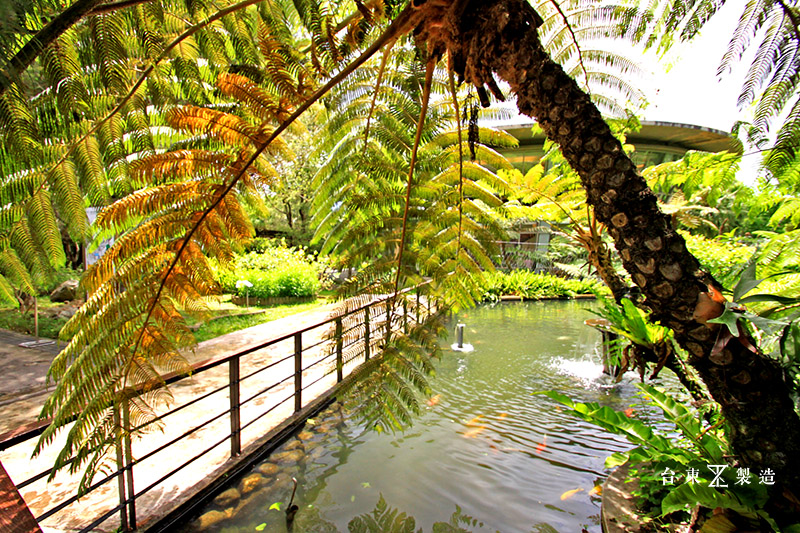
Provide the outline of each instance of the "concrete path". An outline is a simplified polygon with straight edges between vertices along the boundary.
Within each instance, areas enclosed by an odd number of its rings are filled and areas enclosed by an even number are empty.
[[[139,461],[134,470],[136,493],[153,484],[153,489],[137,501],[137,515],[142,525],[165,513],[185,498],[187,490],[203,481],[209,473],[223,469],[230,456],[230,446],[226,438],[230,431],[229,406],[227,365],[221,365],[171,385],[172,405],[182,405],[218,388],[222,389],[166,420],[161,428],[151,432],[133,443],[133,457]],[[35,420],[47,395],[44,377],[57,348],[28,349],[17,346],[25,337],[1,332],[0,340],[0,434]],[[228,334],[202,343],[187,358],[192,363],[230,354],[324,321],[329,317],[334,308],[333,304]],[[255,396],[267,386],[294,373],[294,363],[291,359],[279,362],[295,350],[292,338],[241,358],[241,400]],[[252,423],[242,431],[242,448],[262,435],[294,412],[293,401],[284,401],[294,393],[293,379],[287,379],[242,408],[242,425]],[[114,480],[43,522],[43,531],[74,531],[85,527],[95,518],[118,503],[117,485]],[[304,406],[335,383],[335,375],[327,375],[331,370],[330,358],[321,364],[309,367],[329,353],[330,346],[322,341],[326,328],[318,328],[303,335],[303,347],[312,347],[302,357],[304,384],[317,383],[302,394]],[[0,452],[0,459],[15,484],[49,468],[63,443],[63,433],[40,457],[30,459],[34,442],[30,441]],[[75,493],[77,477],[61,474],[52,482],[38,481],[20,491],[35,516]],[[215,413],[222,413],[219,419],[163,451],[147,455]],[[169,479],[158,481],[164,474],[218,441],[218,446]],[[112,531],[120,525],[115,515],[97,531]],[[251,372],[270,364],[274,365],[268,371],[245,379]],[[271,409],[268,415],[256,420],[257,416]]]
[[[0,329],[0,434],[36,420],[47,395],[46,375],[52,361],[60,349],[57,343],[29,348],[22,347],[21,343],[30,343],[35,341],[35,337]]]

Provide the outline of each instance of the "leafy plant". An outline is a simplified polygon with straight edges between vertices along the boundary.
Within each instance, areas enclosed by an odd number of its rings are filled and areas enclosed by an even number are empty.
[[[288,248],[284,243],[267,247],[261,247],[262,251],[236,255],[228,268],[218,266],[215,270],[216,277],[225,292],[234,293],[244,296],[245,292],[255,298],[290,297],[308,297],[315,296],[321,288],[326,263],[317,261],[314,256],[301,249]],[[246,286],[239,281],[247,281],[251,286]]]
[[[741,265],[745,264],[754,252],[754,247],[721,238],[711,239],[681,231],[690,252],[696,257],[703,267],[709,271],[723,286],[730,287],[737,278],[742,269]]]
[[[637,476],[642,489],[641,495],[647,503],[651,516],[664,516],[672,513],[690,510],[699,505],[708,509],[727,508],[745,516],[763,520],[778,531],[777,525],[764,509],[767,498],[767,487],[759,482],[758,476],[748,471],[734,469],[725,462],[730,450],[721,428],[719,413],[713,412],[712,422],[704,423],[698,412],[675,400],[662,390],[645,384],[637,384],[641,391],[650,402],[659,408],[681,437],[677,440],[668,433],[662,432],[639,420],[595,403],[576,403],[563,394],[551,391],[541,393],[569,408],[571,413],[608,431],[623,436],[636,447],[631,450],[613,454],[606,461],[606,467],[614,467],[627,463],[632,465],[632,474]]]
[[[708,399],[708,395],[684,361],[683,356],[675,344],[672,331],[649,320],[649,313],[637,307],[627,298],[622,298],[619,305],[607,299],[601,298],[602,309],[593,312],[609,322],[601,327],[620,337],[610,340],[608,350],[611,357],[610,365],[618,365],[617,379],[621,379],[623,374],[628,368],[636,367],[643,381],[648,367],[652,368],[650,379],[655,378],[664,367],[670,369],[696,401],[704,401]]]
[[[534,299],[564,297],[574,297],[578,295],[598,295],[607,293],[607,288],[600,282],[595,279],[568,279],[547,274],[540,274],[525,270],[518,270],[506,273],[502,272],[485,273],[481,282],[484,293],[484,300],[495,300],[504,295],[516,295],[528,299]]]

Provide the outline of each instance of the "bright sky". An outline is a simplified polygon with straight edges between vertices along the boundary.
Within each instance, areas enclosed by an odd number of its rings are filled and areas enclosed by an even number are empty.
[[[654,74],[652,85],[645,88],[650,105],[645,112],[645,120],[659,120],[691,124],[730,131],[735,121],[743,117],[737,106],[737,100],[748,63],[747,56],[742,66],[718,80],[717,70],[744,5],[744,0],[735,0],[726,3],[703,28],[701,33],[692,43],[675,45],[669,55],[653,66]],[[664,72],[671,62],[672,66],[669,72]],[[653,54],[652,60],[658,61]]]
[[[731,0],[725,4],[703,28],[701,33],[690,43],[674,46],[669,55],[660,61],[653,55],[650,59],[654,75],[651,82],[643,88],[650,103],[644,114],[645,120],[674,122],[709,127],[729,132],[737,120],[748,120],[749,109],[739,110],[737,101],[747,69],[755,51],[753,45],[733,71],[718,78],[717,70],[744,7],[745,0]],[[758,173],[759,155],[752,154],[744,157],[738,174],[739,180],[754,186]],[[746,154],[753,149],[745,147]]]

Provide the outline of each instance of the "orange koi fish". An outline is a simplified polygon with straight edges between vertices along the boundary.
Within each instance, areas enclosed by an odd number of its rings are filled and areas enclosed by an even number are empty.
[[[483,415],[478,415],[465,423],[465,425],[470,426],[477,426],[479,422],[483,417]]]
[[[569,490],[561,494],[560,498],[562,501],[567,499],[584,490],[583,488],[579,488],[575,489]]]
[[[486,426],[480,425],[482,426],[479,426],[473,427],[465,432],[462,436],[465,438],[474,438],[476,437],[485,430]]]
[[[596,485],[587,493],[591,496],[592,495],[601,495],[602,493],[602,485]]]
[[[634,409],[633,408],[629,408],[623,411],[623,412],[628,418],[632,417],[634,413]]]
[[[437,405],[439,403],[441,395],[440,394],[436,394],[427,400],[427,404],[429,407],[433,407]]]
[[[535,451],[536,454],[540,454],[545,450],[546,446],[547,435],[545,435],[544,434],[543,441],[536,446]]]

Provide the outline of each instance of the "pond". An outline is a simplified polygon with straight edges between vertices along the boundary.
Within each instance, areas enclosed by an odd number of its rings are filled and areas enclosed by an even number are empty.
[[[286,531],[285,513],[270,507],[281,501],[284,509],[292,491],[292,476],[298,479],[294,531],[387,531],[380,521],[405,512],[424,531],[454,531],[433,524],[461,518],[460,526],[469,531],[532,532],[599,532],[600,497],[598,487],[605,478],[604,459],[614,452],[630,448],[627,442],[572,416],[548,398],[533,393],[545,390],[558,390],[579,401],[595,401],[649,420],[657,415],[636,394],[634,375],[615,385],[603,374],[598,354],[599,334],[583,324],[594,302],[574,301],[507,303],[470,310],[455,317],[466,324],[465,341],[476,349],[469,353],[445,350],[431,384],[434,391],[423,412],[405,433],[385,434],[363,426],[347,402],[328,409],[293,439],[223,493],[186,527],[186,531],[250,532],[255,531]],[[377,518],[373,529],[366,528],[363,514]],[[378,505],[382,498],[387,508]]]

